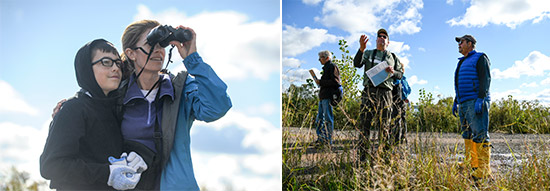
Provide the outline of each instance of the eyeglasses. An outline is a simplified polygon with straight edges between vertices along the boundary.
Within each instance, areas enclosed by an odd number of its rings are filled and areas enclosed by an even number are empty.
[[[381,38],[387,39],[387,36],[383,35],[379,35],[376,37]]]
[[[141,47],[137,47],[133,49],[135,50],[139,49],[140,50],[145,54],[148,55],[150,54]]]
[[[101,62],[102,65],[108,68],[112,67],[114,63],[119,68],[121,68],[122,64],[122,61],[119,59],[115,59],[117,60],[108,57],[104,57],[94,62],[92,62],[92,65],[94,65],[100,62]]]

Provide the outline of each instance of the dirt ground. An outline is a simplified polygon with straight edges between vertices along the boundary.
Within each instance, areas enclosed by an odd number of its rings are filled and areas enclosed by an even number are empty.
[[[550,151],[550,135],[546,134],[516,134],[490,133],[490,141],[493,146],[491,154],[491,167],[496,170],[499,169],[507,169],[515,165],[513,163],[520,163],[525,160],[525,156],[528,156],[533,153],[541,151],[547,153]],[[307,166],[314,165],[316,159],[325,158],[334,158],[343,153],[344,147],[352,147],[351,151],[357,142],[358,131],[354,130],[347,130],[345,131],[335,130],[333,136],[333,146],[330,148],[331,152],[321,151],[315,145],[316,136],[315,129],[303,128],[283,127],[283,152],[298,149],[305,149],[306,153],[302,157],[302,164],[299,166]],[[437,150],[457,151],[462,154],[464,147],[464,143],[460,134],[454,133],[443,133],[409,132],[406,136],[408,145],[415,143],[428,147],[436,147]],[[463,155],[459,154],[449,158],[461,160]],[[376,134],[371,133],[371,140],[376,138]],[[351,154],[356,155],[352,150]]]

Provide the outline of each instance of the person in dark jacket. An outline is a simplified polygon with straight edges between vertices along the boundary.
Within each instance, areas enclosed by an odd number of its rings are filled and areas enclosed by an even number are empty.
[[[364,87],[361,98],[360,125],[361,131],[359,135],[359,143],[358,154],[361,162],[371,158],[370,148],[371,150],[370,135],[370,129],[373,127],[378,130],[378,151],[383,151],[388,150],[390,138],[391,118],[392,93],[394,80],[402,79],[402,64],[396,55],[387,49],[390,43],[388,33],[385,29],[379,29],[377,32],[376,45],[376,49],[366,49],[368,39],[366,35],[361,35],[359,42],[360,47],[354,58],[354,67],[360,68],[364,66],[363,85]],[[388,74],[387,78],[379,84],[375,85],[373,81],[367,76],[367,71],[381,63],[386,63],[389,65],[384,69]]]
[[[318,114],[316,120],[316,130],[318,138],[316,142],[319,144],[332,144],[332,135],[334,127],[334,118],[330,102],[333,95],[336,91],[340,91],[340,77],[339,70],[336,65],[331,62],[331,58],[332,56],[330,51],[325,50],[318,53],[320,62],[323,66],[323,73],[320,79],[315,82],[320,86],[319,99]]]
[[[140,156],[133,153],[129,155],[123,154],[123,140],[120,125],[120,116],[116,109],[116,100],[120,95],[117,90],[121,79],[121,62],[118,52],[110,42],[102,39],[98,39],[84,45],[78,52],[75,59],[75,71],[78,84],[82,89],[72,98],[66,101],[63,106],[55,116],[50,127],[49,134],[42,154],[40,158],[40,173],[45,178],[51,180],[50,187],[60,190],[110,190],[114,188],[119,190],[132,189],[139,182],[140,174],[135,174],[137,171],[136,166],[118,165],[111,165],[108,158],[112,156],[117,157],[121,155],[139,159],[127,162],[134,163],[138,162],[144,165]],[[147,166],[140,166],[140,171],[145,170]]]

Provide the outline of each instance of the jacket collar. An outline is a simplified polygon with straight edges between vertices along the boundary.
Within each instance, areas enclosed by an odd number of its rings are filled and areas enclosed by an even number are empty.
[[[129,86],[123,101],[124,105],[125,104],[129,103],[131,100],[136,99],[141,99],[145,100],[145,97],[141,91],[137,83],[138,82],[134,82],[135,76],[135,74],[132,74],[129,80]],[[158,93],[159,100],[164,96],[168,96],[173,102],[174,98],[174,89],[171,82],[169,75],[163,74],[161,74],[160,77],[161,78],[160,85],[160,90]]]
[[[464,56],[457,59],[462,60],[476,53],[478,53],[474,50],[473,50],[469,52],[467,56]]]

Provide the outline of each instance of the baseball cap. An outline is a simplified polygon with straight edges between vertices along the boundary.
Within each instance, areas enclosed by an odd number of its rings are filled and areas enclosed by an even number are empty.
[[[474,44],[476,44],[476,42],[475,38],[471,35],[465,35],[461,37],[455,37],[456,42],[460,42],[462,39],[472,42]]]
[[[378,30],[377,35],[381,33],[384,33],[388,38],[389,36],[386,30],[382,28]]]

